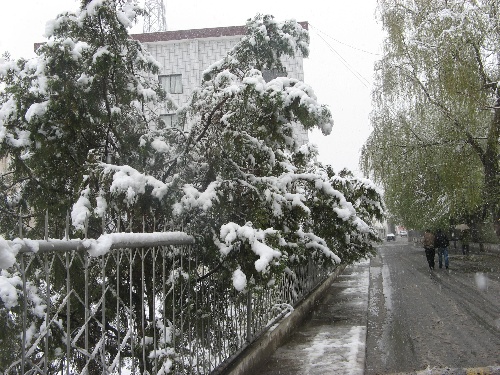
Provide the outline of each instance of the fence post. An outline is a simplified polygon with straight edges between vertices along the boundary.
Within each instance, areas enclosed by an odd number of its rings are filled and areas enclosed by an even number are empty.
[[[44,263],[46,279],[45,280],[47,285],[46,288],[46,303],[47,305],[45,319],[45,327],[46,331],[45,338],[45,344],[44,365],[44,370],[46,375],[48,372],[48,357],[47,353],[49,352],[50,320],[51,306],[51,288],[49,270],[49,264],[48,255],[44,253]]]
[[[102,332],[102,339],[101,354],[103,369],[103,375],[105,375],[108,373],[106,363],[106,322],[106,296],[105,298],[106,292],[106,283],[107,285],[106,276],[106,260],[104,255],[101,256],[102,286],[102,314],[101,318]]]
[[[48,219],[49,221],[48,214],[48,209],[47,209],[45,214],[44,231],[44,238],[47,242],[48,240]]]
[[[26,276],[25,271],[24,256],[25,255],[21,254],[21,262],[20,260],[22,278],[23,290],[23,314],[22,321],[23,331],[22,336],[21,371],[23,375],[25,371],[26,351],[26,339],[27,341],[26,333],[27,321],[26,323],[27,315],[27,303],[26,299],[27,293]],[[19,228],[19,238],[23,240],[22,221],[22,210],[20,207],[19,212],[19,217],[18,222]]]
[[[22,339],[22,346],[21,351],[22,349],[21,366],[21,373],[24,374],[25,372],[26,355],[27,329],[26,331],[27,323],[26,321],[27,317],[27,291],[26,272],[24,260],[24,254],[21,254],[21,271],[22,275],[23,295],[24,296],[23,301],[23,309],[22,324],[23,328]]]
[[[250,343],[252,338],[252,293],[250,289],[247,294],[247,342]]]
[[[70,374],[71,337],[71,295],[70,272],[70,265],[69,252],[66,252],[65,255],[66,279],[67,302],[66,305],[66,372],[65,370],[66,375]]]
[[[69,210],[67,210],[66,214],[65,231],[65,239],[68,240],[69,240]]]

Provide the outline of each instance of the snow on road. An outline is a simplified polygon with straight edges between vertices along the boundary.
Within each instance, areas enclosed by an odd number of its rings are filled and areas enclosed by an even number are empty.
[[[364,374],[366,330],[366,320],[368,304],[369,271],[370,265],[369,260],[364,260],[346,268],[344,272],[333,282],[323,301],[319,302],[308,318],[305,324],[296,331],[288,342],[277,350],[263,367],[257,371],[261,375],[279,374],[342,375],[360,375]]]

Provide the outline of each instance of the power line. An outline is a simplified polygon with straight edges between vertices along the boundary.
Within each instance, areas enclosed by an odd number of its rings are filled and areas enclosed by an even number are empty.
[[[315,29],[317,34],[321,33],[338,43],[358,51],[372,55],[377,56],[381,56],[381,54],[368,51],[365,50],[351,45],[343,42],[333,37],[321,30],[317,28],[310,23],[309,22],[309,26],[310,26],[314,29]]]
[[[330,49],[333,52],[339,57],[342,64],[367,88],[371,85],[370,82],[354,69],[349,64],[332,46],[318,33],[317,34],[325,43]]]

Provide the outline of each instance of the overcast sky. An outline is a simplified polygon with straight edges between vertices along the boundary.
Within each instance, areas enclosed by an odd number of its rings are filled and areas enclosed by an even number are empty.
[[[223,0],[164,0],[166,5],[167,25],[169,30],[176,30],[225,26],[244,25],[246,20],[258,14],[273,14],[277,20],[291,19],[310,22],[310,57],[304,63],[305,82],[312,86],[320,102],[329,106],[332,112],[335,123],[331,136],[324,137],[320,132],[310,134],[310,139],[320,147],[320,160],[333,166],[336,171],[346,167],[358,173],[359,151],[370,133],[369,115],[371,108],[371,93],[373,78],[373,64],[380,56],[382,36],[381,26],[375,18],[376,0],[310,0],[306,1],[286,0],[253,0],[246,2]],[[33,42],[42,42],[46,21],[53,18],[62,11],[77,9],[81,1],[71,0],[2,0],[0,17],[0,54],[8,50],[13,57],[34,57]],[[138,25],[132,32],[142,32],[142,25]]]

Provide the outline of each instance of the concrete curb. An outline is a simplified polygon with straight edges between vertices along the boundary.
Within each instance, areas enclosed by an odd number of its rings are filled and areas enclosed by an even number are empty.
[[[282,319],[276,328],[265,333],[258,339],[244,350],[240,354],[229,366],[219,373],[221,375],[247,375],[254,374],[254,369],[266,360],[284,343],[287,338],[306,318],[317,302],[323,298],[327,290],[332,283],[344,270],[347,265],[340,265],[329,277],[306,298],[298,304],[290,315]]]

